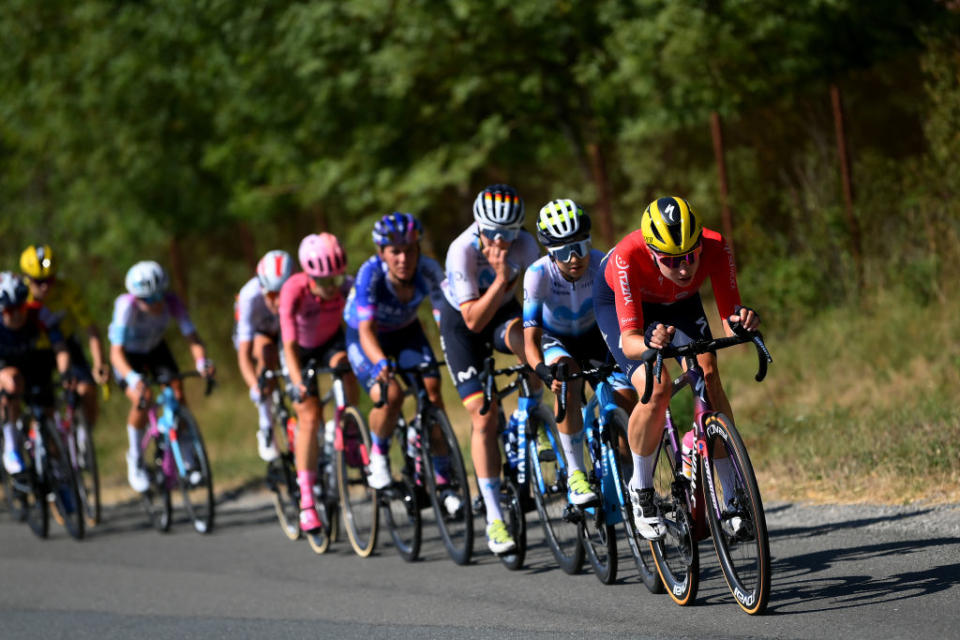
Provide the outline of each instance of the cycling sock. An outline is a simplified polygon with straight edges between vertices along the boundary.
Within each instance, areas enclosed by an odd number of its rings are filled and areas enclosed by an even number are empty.
[[[372,452],[385,456],[388,455],[390,446],[391,439],[390,437],[382,438],[371,431]]]
[[[714,458],[712,461],[716,471],[716,475],[719,479],[725,503],[729,506],[732,501],[734,494],[736,484],[733,467],[729,457],[723,458]]]
[[[449,473],[450,467],[450,461],[449,456],[445,455],[441,456],[437,455],[438,456],[431,456],[437,485],[449,484],[450,475]]]
[[[303,471],[297,470],[297,477],[298,483],[300,490],[300,508],[303,509],[309,508],[314,506],[314,496],[313,489],[316,478],[316,471]]]
[[[503,519],[500,503],[499,504],[501,481],[499,477],[493,478],[478,478],[478,483],[484,502],[486,510],[486,521],[488,525],[494,521]]]
[[[574,434],[559,433],[562,448],[568,465],[567,474],[568,476],[576,471],[584,471],[584,455],[583,440],[584,432],[583,429]]]
[[[4,447],[4,452],[9,452],[14,450],[16,445],[17,437],[15,426],[12,422],[8,422],[3,425]]]
[[[138,458],[140,457],[140,444],[142,436],[141,430],[138,429],[132,425],[128,424],[127,428],[129,447],[129,452]]]
[[[259,424],[259,428],[262,430],[268,430],[272,424],[272,412],[271,399],[268,397],[261,397],[255,404],[258,410]]]
[[[639,489],[649,488],[653,486],[653,472],[656,460],[656,453],[644,456],[631,452],[633,458],[634,468],[634,472],[629,484],[630,488]]]

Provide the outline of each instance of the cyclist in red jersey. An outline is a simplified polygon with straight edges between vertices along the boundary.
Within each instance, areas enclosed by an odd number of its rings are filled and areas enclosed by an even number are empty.
[[[732,252],[720,234],[702,226],[697,216],[686,201],[677,197],[664,197],[652,202],[643,213],[640,229],[630,234],[608,253],[595,282],[594,303],[599,326],[609,349],[638,392],[642,393],[645,381],[639,359],[648,348],[663,348],[669,344],[680,345],[712,336],[698,290],[709,276],[726,334],[733,335],[729,323],[740,323],[748,330],[756,330],[760,318],[751,308],[741,307]],[[653,468],[671,394],[671,377],[664,373],[659,384],[655,380],[650,404],[636,404],[630,416],[628,440],[634,461],[634,470],[629,489],[638,531],[649,540],[663,535],[663,523],[653,503]],[[719,377],[716,354],[708,353],[697,358],[704,371],[707,390],[714,407],[732,418],[733,414]],[[718,460],[718,470],[722,484],[727,485],[729,466]]]
[[[317,436],[322,416],[322,408],[316,395],[310,395],[303,382],[304,374],[302,368],[312,359],[321,367],[335,367],[347,361],[342,315],[353,280],[345,276],[346,256],[336,237],[329,233],[307,235],[300,243],[298,256],[303,271],[288,278],[280,290],[279,305],[280,329],[286,365],[294,392],[294,406],[299,421],[295,441],[295,460],[300,491],[300,526],[304,532],[314,532],[322,527],[315,507],[313,488],[316,482],[319,449]],[[356,404],[358,393],[356,379],[351,372],[343,378],[349,403]]]

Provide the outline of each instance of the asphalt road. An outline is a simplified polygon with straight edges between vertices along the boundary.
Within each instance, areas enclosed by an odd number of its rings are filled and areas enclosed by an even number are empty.
[[[623,544],[619,582],[604,587],[588,571],[570,577],[556,568],[541,535],[536,513],[529,514],[531,544],[525,569],[510,573],[477,542],[475,563],[461,568],[448,560],[431,522],[425,529],[424,560],[409,565],[380,539],[377,554],[364,560],[354,556],[344,537],[324,556],[316,556],[304,541],[290,542],[281,533],[266,494],[249,492],[220,501],[216,533],[201,537],[184,521],[175,522],[171,533],[162,535],[149,528],[137,503],[121,505],[105,511],[105,522],[82,542],[74,542],[52,521],[50,540],[37,540],[24,524],[13,522],[6,512],[0,513],[0,638],[180,638],[184,637],[383,638],[826,638],[955,638],[960,636],[960,507],[815,507],[780,504],[767,505],[774,568],[772,597],[767,615],[752,618],[742,613],[729,596],[708,541],[701,547],[702,577],[697,605],[681,609],[664,596],[650,595],[640,581]]]

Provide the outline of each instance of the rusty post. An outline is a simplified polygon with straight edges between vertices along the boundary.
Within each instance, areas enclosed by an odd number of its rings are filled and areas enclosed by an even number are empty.
[[[842,181],[845,204],[846,219],[851,242],[851,251],[854,261],[858,291],[863,290],[864,282],[861,234],[858,221],[853,210],[853,192],[851,172],[845,134],[843,105],[839,87],[835,84],[831,84],[830,88]]]
[[[714,152],[719,174],[720,198],[723,234],[732,254],[735,258],[734,247],[732,215],[728,203],[728,196],[729,192],[727,178],[721,121],[718,112],[713,111],[710,118]]]

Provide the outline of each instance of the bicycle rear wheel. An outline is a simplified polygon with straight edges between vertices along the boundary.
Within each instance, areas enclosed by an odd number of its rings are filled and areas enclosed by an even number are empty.
[[[93,527],[101,522],[101,507],[100,484],[96,454],[92,434],[81,411],[78,411],[76,424],[71,435],[73,439],[72,450],[75,454],[75,465],[78,489],[87,524]]]
[[[443,410],[435,406],[428,406],[422,414],[422,444],[423,472],[428,496],[433,508],[445,547],[455,563],[462,566],[470,562],[473,548],[473,519],[469,485],[458,441],[447,416]],[[446,446],[449,462],[449,468],[445,484],[438,485],[431,449],[432,435],[436,429]]]
[[[625,534],[641,580],[651,593],[662,594],[665,590],[661,580],[649,545],[635,529],[632,514],[632,508],[627,491],[628,484],[633,472],[632,460],[628,453],[623,456],[619,455],[620,442],[626,447],[628,417],[623,409],[618,408],[611,413],[608,428],[612,438],[612,446],[617,453],[615,454],[616,462],[613,478],[617,485],[616,491],[620,506]]]
[[[293,456],[289,451],[284,451],[267,466],[267,485],[271,491],[276,514],[282,530],[289,540],[298,540],[301,535],[299,524],[299,490]]]
[[[23,496],[19,495],[22,487],[18,488],[13,477],[5,471],[2,465],[0,465],[0,475],[2,475],[4,488],[5,502],[13,520],[23,522],[26,518],[27,514]]]
[[[150,483],[147,491],[141,494],[141,502],[154,528],[160,532],[168,532],[172,521],[172,503],[169,483],[166,475],[163,470],[163,463],[165,452],[164,446],[160,440],[153,438],[143,453],[143,460],[144,468]]]
[[[394,545],[403,559],[411,563],[418,559],[421,547],[422,535],[421,505],[418,499],[418,492],[406,469],[399,477],[395,476],[391,485],[377,492],[377,498],[383,511],[383,517]],[[404,448],[403,438],[398,438],[398,443]],[[410,462],[404,458],[406,466],[411,466]]]
[[[323,496],[315,497],[315,506],[321,525],[318,530],[311,532],[303,532],[312,550],[318,554],[323,554],[328,551],[333,540],[332,529],[336,524],[330,511],[327,503]]]
[[[41,427],[46,449],[44,476],[48,493],[47,498],[56,509],[57,519],[67,530],[71,537],[79,540],[83,538],[85,533],[85,515],[79,492],[69,449],[55,423],[50,419],[45,419]]]
[[[501,563],[510,570],[517,570],[522,568],[525,558],[527,543],[525,513],[521,498],[521,493],[515,482],[511,478],[507,478],[502,485],[500,496],[500,503],[506,527],[516,545],[515,550],[499,556]]]
[[[371,448],[371,441],[367,425],[355,407],[348,407],[341,416],[340,433],[342,445],[336,453],[337,482],[346,531],[355,553],[361,557],[368,557],[375,547],[378,534],[379,514],[377,492],[367,484],[367,470]]]
[[[177,422],[176,439],[171,440],[173,446],[179,448],[184,469],[178,478],[184,507],[196,531],[203,534],[211,533],[214,526],[215,509],[212,473],[201,433],[194,417],[187,407],[180,405],[176,418]]]
[[[532,470],[532,489],[548,545],[561,569],[568,574],[578,573],[582,568],[584,560],[584,552],[581,540],[579,521],[582,515],[568,502],[567,477],[567,465],[555,426],[552,421],[546,421],[533,412],[530,417],[532,427],[528,439],[528,457]]]
[[[15,498],[20,504],[20,509],[24,512],[24,517],[33,533],[40,538],[47,538],[49,531],[49,505],[46,498],[45,480],[42,474],[43,465],[41,460],[49,454],[39,455],[36,444],[32,436],[24,442],[23,452],[24,471],[11,479],[15,492]],[[26,434],[28,429],[21,432]]]
[[[682,606],[691,605],[695,600],[699,584],[699,554],[692,521],[689,497],[690,485],[686,478],[677,474],[677,463],[678,457],[668,433],[664,430],[654,473],[654,484],[655,502],[667,528],[663,539],[647,542],[653,554],[657,569],[669,595],[673,601]]]
[[[769,544],[762,502],[755,475],[745,446],[733,423],[723,414],[715,413],[705,417],[704,421],[709,457],[701,457],[702,474],[709,487],[706,510],[708,523],[723,573],[729,588],[742,610],[751,615],[763,613],[766,608],[770,590],[771,568]],[[718,463],[730,465],[726,484],[722,482],[717,471]],[[719,461],[717,455],[723,455],[728,462]]]

